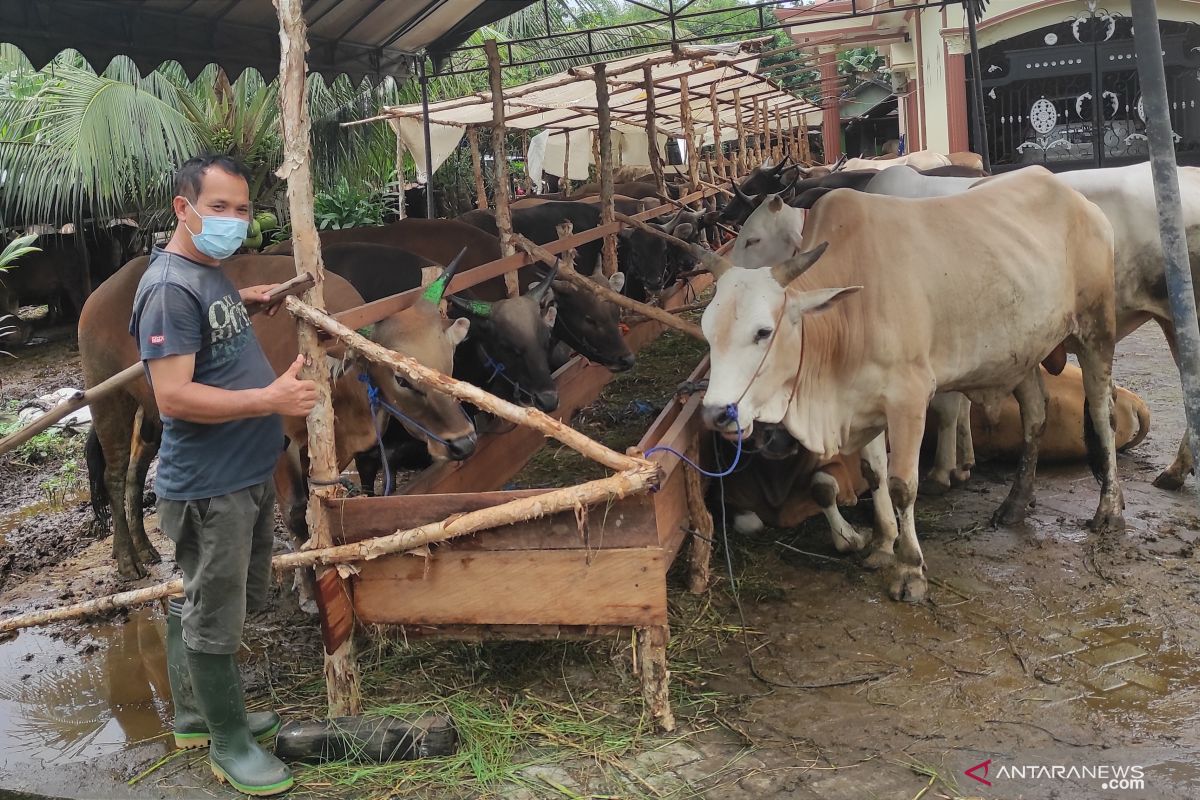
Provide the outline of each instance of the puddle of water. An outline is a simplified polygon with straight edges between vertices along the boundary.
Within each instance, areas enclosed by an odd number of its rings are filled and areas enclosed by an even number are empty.
[[[165,622],[152,610],[138,610],[125,624],[89,626],[85,641],[70,645],[36,630],[24,631],[16,639],[0,645],[0,770],[10,770],[26,765],[59,765],[90,761],[119,751],[134,744],[154,740],[167,753],[171,745],[166,733],[172,711],[165,655]]]

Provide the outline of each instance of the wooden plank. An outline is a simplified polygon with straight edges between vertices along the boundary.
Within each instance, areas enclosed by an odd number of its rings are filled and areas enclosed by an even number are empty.
[[[438,549],[471,550],[531,550],[623,548],[658,545],[653,507],[648,497],[638,496],[639,502],[632,502],[635,498],[594,508],[585,516],[582,530],[573,511],[569,511],[535,520],[508,525],[474,535],[457,538],[440,545]],[[449,494],[399,495],[384,497],[339,499],[331,503],[330,516],[334,537],[341,544],[389,534],[400,528],[414,527],[462,513],[491,507],[511,500],[544,494],[548,489]]]
[[[628,626],[597,625],[403,625],[402,636],[406,639],[430,639],[474,642],[499,641],[593,640],[610,637],[629,638],[633,629]]]
[[[636,625],[665,625],[667,616],[664,555],[657,547],[612,550],[504,551],[457,552],[440,550],[431,556],[403,555],[387,556],[360,564],[360,572],[355,578],[354,604],[358,618],[367,623],[409,624]]]

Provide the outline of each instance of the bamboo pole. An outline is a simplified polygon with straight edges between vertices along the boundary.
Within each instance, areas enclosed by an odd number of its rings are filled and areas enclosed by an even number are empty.
[[[643,84],[646,95],[646,127],[648,139],[648,154],[651,170],[654,176],[657,192],[661,195],[667,195],[663,170],[662,155],[659,150],[656,109],[656,99],[653,87],[653,72],[651,67],[647,65],[643,70]]]
[[[596,295],[620,307],[640,314],[648,318],[700,340],[705,339],[699,326],[679,319],[660,308],[636,301],[614,291],[605,284],[598,283],[590,278],[574,270],[564,270],[560,264],[558,277],[569,281],[577,287]],[[517,245],[533,257],[548,263],[554,263],[554,256],[541,247],[522,236],[517,236]],[[633,219],[617,213],[617,220],[628,221]],[[670,236],[648,225],[646,226],[664,236]],[[675,242],[683,242],[675,237],[668,237]]]
[[[680,115],[681,125],[686,141],[689,180],[691,189],[694,190],[699,186],[698,165],[698,148],[696,147],[687,76],[683,74],[680,78]]]
[[[312,181],[309,161],[310,123],[307,105],[306,62],[306,25],[303,17],[302,0],[275,0],[280,26],[281,57],[279,87],[284,154],[278,176],[286,181],[293,236],[293,249],[298,275],[310,271],[317,280],[305,297],[310,305],[319,309],[324,307],[323,288],[324,272],[313,209]],[[301,374],[316,384],[317,402],[308,417],[309,496],[306,518],[312,544],[318,548],[333,544],[324,500],[335,497],[340,488],[335,483],[339,475],[334,440],[334,413],[331,397],[331,379],[315,327],[298,325],[299,350],[307,362]],[[337,581],[341,594],[316,593],[326,634],[325,672],[329,717],[358,714],[361,709],[361,697],[353,647],[353,618],[345,588]],[[335,647],[330,628],[331,618],[349,622]]]
[[[638,494],[655,486],[660,478],[657,465],[639,459],[637,466],[617,473],[609,477],[512,501],[480,510],[454,515],[444,520],[349,544],[309,549],[278,555],[272,558],[272,567],[280,571],[369,560],[393,553],[414,549],[480,531],[543,517],[603,501]],[[25,628],[107,613],[114,610],[138,605],[181,593],[183,589],[181,578],[157,585],[97,598],[81,603],[19,615],[0,620],[0,634]]]
[[[606,63],[600,62],[594,65],[597,109],[600,182],[600,195],[601,225],[614,222],[614,189],[613,172],[614,168],[611,138],[611,120],[609,110],[609,96],[606,78]],[[616,235],[604,236],[602,251],[602,274],[609,278],[617,272],[617,246]]]
[[[501,64],[496,41],[489,38],[484,44],[487,58],[493,109],[492,130],[492,143],[495,187],[494,192],[496,222],[503,256],[515,254],[513,243],[513,227],[510,206],[507,155],[505,139],[506,131]],[[505,273],[504,279],[507,295],[511,298],[520,295],[518,276],[515,272]]]
[[[23,444],[76,411],[109,394],[121,387],[132,383],[144,375],[143,364],[139,361],[85,391],[78,391],[61,401],[49,411],[21,428],[0,439],[0,455]],[[314,282],[312,275],[305,273],[276,286],[269,294],[271,300],[264,304],[254,303],[247,304],[247,313],[252,316],[268,308],[276,299],[289,295],[297,294],[310,288]]]
[[[489,206],[487,198],[483,172],[482,159],[478,137],[478,131],[476,127],[472,126],[467,129],[467,136],[472,162],[472,173],[476,191],[476,209],[486,210]]]
[[[743,175],[746,171],[746,135],[743,116],[743,111],[740,99],[740,88],[734,88],[735,121],[738,140],[736,158],[736,172]]]
[[[473,385],[447,376],[422,364],[414,359],[392,351],[366,338],[338,322],[332,316],[292,298],[287,302],[286,309],[299,319],[322,330],[352,350],[373,361],[391,368],[419,385],[447,394],[458,400],[470,403],[487,412],[513,423],[534,428],[591,459],[613,470],[626,470],[638,467],[643,461],[613,451],[535,408],[519,406],[500,399]],[[548,255],[550,264],[555,258]],[[518,235],[517,242],[524,241]]]

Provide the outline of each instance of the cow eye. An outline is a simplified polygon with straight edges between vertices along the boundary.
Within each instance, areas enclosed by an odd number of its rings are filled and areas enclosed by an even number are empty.
[[[746,241],[746,246],[748,247],[756,245],[761,240],[758,238],[751,238]]]
[[[757,344],[767,339],[773,334],[773,329],[764,327],[757,330],[755,334],[754,341]]]

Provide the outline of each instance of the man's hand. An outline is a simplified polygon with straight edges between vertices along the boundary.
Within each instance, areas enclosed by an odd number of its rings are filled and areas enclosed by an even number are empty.
[[[306,416],[316,404],[316,383],[298,377],[299,370],[304,366],[305,360],[304,355],[299,355],[286,372],[264,389],[269,407],[273,412],[286,416]]]
[[[254,303],[264,304],[271,303],[264,312],[269,316],[274,316],[282,305],[283,297],[276,298],[272,304],[269,292],[281,284],[264,284],[244,288],[239,291],[242,302],[247,305]]]

